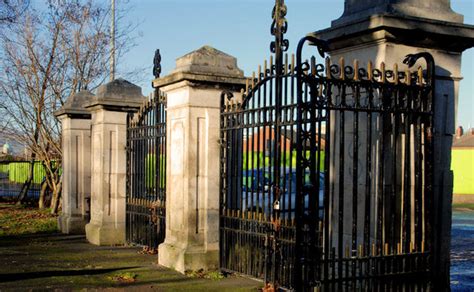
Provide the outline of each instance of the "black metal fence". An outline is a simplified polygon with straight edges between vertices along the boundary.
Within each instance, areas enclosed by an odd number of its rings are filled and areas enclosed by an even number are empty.
[[[283,54],[289,43],[282,37],[286,30],[285,7],[282,0],[276,0],[272,33],[277,37],[271,47],[276,57],[253,74],[241,99],[228,92],[222,93],[221,110],[221,161],[220,264],[222,269],[262,278],[272,285],[304,292],[316,288],[325,291],[381,291],[396,288],[418,291],[430,290],[433,265],[433,181],[432,119],[433,115],[434,61],[428,53],[408,55],[403,66],[368,63],[362,64],[353,59],[348,67],[343,57],[335,62],[328,57],[318,63],[315,56],[303,61],[302,51],[306,41],[316,46],[323,58],[326,43],[307,36],[299,42],[296,59]],[[411,70],[416,63],[420,67]]]
[[[127,242],[145,246],[153,251],[157,249],[159,243],[163,242],[165,234],[166,174],[166,96],[158,91],[136,114],[129,114],[127,125],[127,162],[126,217],[126,236]]]
[[[306,41],[318,46],[321,53],[324,44],[314,38],[306,37],[300,42],[297,52],[297,81],[298,85],[297,138],[297,193],[295,287],[302,289],[305,282],[312,286],[320,286],[327,290],[336,284],[336,290],[370,290],[388,287],[423,290],[429,288],[433,245],[433,193],[432,189],[433,165],[432,121],[433,112],[434,72],[435,65],[431,55],[424,53],[409,55],[404,59],[405,69],[399,70],[396,64],[389,70],[383,62],[376,67],[370,60],[364,69],[356,59],[347,66],[343,57],[335,64],[330,58],[326,58],[324,64],[318,64],[314,57],[307,61],[301,61],[302,47]],[[320,131],[325,128],[325,147],[317,147]],[[316,179],[323,170],[326,175],[322,184]],[[410,70],[419,60],[423,60],[415,71]],[[302,175],[310,171],[310,180],[306,181]],[[323,158],[324,169],[316,168]],[[323,192],[311,200],[322,186]]]
[[[28,178],[30,171],[31,163],[27,161],[16,161],[12,162],[0,162],[0,197],[4,197],[13,198],[18,196],[22,188],[24,183]],[[45,170],[41,162],[35,162],[34,167],[34,178],[28,192],[27,197],[36,199],[39,198],[41,188],[41,184],[45,178],[46,174]]]

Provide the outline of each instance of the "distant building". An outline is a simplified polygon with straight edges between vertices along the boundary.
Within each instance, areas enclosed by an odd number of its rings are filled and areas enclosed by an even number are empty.
[[[2,147],[1,146],[0,158],[0,162],[8,161],[12,160],[11,149],[10,145],[8,143],[4,143]]]
[[[2,154],[7,155],[10,153],[10,145],[7,143],[5,143],[2,148]]]
[[[454,174],[453,189],[453,203],[474,203],[474,128],[468,129],[465,134],[461,126],[457,128],[452,147],[452,153],[451,168]]]
[[[267,127],[259,129],[255,134],[250,134],[248,138],[244,138],[243,145],[243,151],[264,152],[269,154],[273,148],[274,143],[275,131],[271,128]],[[281,140],[281,150],[288,152],[292,150],[292,144],[295,144],[297,140],[297,135],[296,131],[292,130],[283,130],[282,128],[280,142]],[[319,142],[318,136],[316,133],[316,139],[315,143],[317,148],[318,142],[322,143],[321,144],[321,149],[324,149],[325,145],[325,136],[324,131]],[[310,144],[311,143],[307,143],[306,147],[309,151]]]

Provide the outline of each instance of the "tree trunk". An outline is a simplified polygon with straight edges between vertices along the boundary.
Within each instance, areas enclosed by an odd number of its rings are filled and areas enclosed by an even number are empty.
[[[17,198],[17,205],[24,203],[27,198],[29,189],[34,178],[34,167],[36,155],[33,152],[31,157],[30,164],[30,169],[28,178],[23,185],[21,190]]]
[[[51,203],[51,214],[57,214],[59,206],[60,196],[61,198],[62,186],[62,174],[58,183],[54,189],[53,188],[53,193]]]
[[[41,189],[38,203],[39,209],[44,209],[45,205],[45,199],[48,188],[48,184],[44,181],[41,186]]]

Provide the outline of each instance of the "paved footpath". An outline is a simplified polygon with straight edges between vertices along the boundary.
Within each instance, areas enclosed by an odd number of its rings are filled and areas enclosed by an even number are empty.
[[[207,276],[216,279],[207,279],[196,276],[190,277],[181,274],[169,269],[156,265],[157,255],[140,254],[141,249],[134,247],[100,247],[88,244],[83,236],[68,236],[56,234],[54,235],[32,235],[16,237],[0,237],[0,291],[42,291],[46,290],[65,291],[79,290],[84,291],[256,291],[263,286],[262,282],[235,276],[229,276],[220,280],[217,273],[212,273]]]

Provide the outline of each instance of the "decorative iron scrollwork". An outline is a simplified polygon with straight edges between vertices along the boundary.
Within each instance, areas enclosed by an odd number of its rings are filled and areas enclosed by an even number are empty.
[[[284,3],[284,0],[276,0],[276,2],[272,12],[272,17],[273,21],[271,25],[271,34],[275,36],[275,41],[272,41],[270,45],[270,49],[272,53],[278,53],[277,48],[281,49],[280,53],[288,50],[289,46],[289,41],[286,39],[284,39],[284,35],[287,31],[288,27],[288,23],[285,17],[287,13],[287,7]]]
[[[155,78],[159,78],[159,77],[161,73],[161,59],[160,50],[158,49],[156,49],[154,57],[154,61],[153,74]]]

